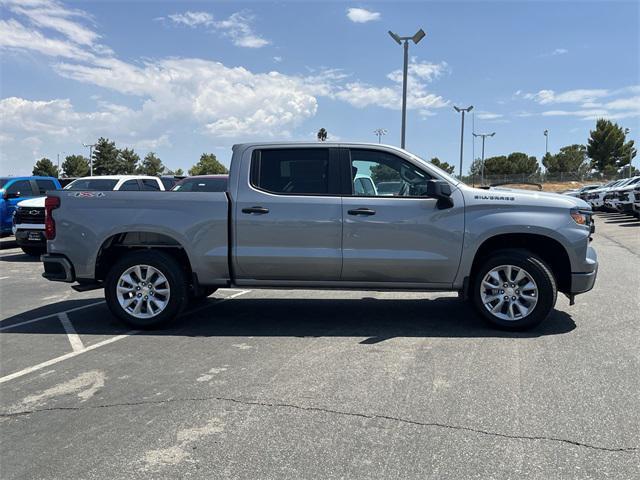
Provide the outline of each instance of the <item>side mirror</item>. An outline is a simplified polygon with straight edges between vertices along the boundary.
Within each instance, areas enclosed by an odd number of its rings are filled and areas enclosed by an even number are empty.
[[[3,197],[5,200],[14,198],[18,198],[20,197],[20,193],[19,192],[13,193],[5,192],[3,196]]]
[[[427,183],[426,195],[430,197],[438,200],[438,208],[442,209],[445,208],[449,208],[453,206],[453,202],[451,198],[450,199],[452,193],[451,186],[446,182],[442,180],[429,180]]]

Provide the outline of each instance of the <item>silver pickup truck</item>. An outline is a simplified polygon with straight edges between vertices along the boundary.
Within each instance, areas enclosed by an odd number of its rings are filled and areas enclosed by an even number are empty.
[[[511,329],[530,328],[546,318],[555,305],[558,291],[571,298],[592,288],[597,274],[597,253],[588,245],[593,227],[591,211],[586,202],[572,197],[521,190],[472,188],[407,151],[385,145],[345,143],[253,143],[234,146],[227,192],[214,193],[176,192],[51,192],[46,200],[46,231],[49,253],[43,256],[45,279],[79,283],[76,289],[103,287],[109,308],[118,317],[138,328],[155,327],[176,317],[189,301],[202,298],[223,287],[388,290],[457,291],[474,305],[479,314],[496,326]],[[371,179],[372,185],[353,186],[356,179]]]

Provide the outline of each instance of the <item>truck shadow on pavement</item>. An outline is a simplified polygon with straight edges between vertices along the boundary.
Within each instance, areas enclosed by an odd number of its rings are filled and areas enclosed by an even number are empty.
[[[570,315],[562,311],[554,310],[548,319],[535,329],[523,332],[500,331],[486,324],[467,303],[452,297],[429,299],[378,299],[366,296],[361,298],[343,299],[291,299],[239,298],[224,303],[214,297],[184,313],[172,324],[165,329],[140,331],[137,335],[195,337],[355,337],[360,344],[373,344],[398,337],[448,337],[461,338],[480,337],[531,338],[569,333],[577,327]],[[105,303],[68,313],[78,335],[117,335],[131,329],[110,314]],[[61,302],[5,319],[0,326],[5,326],[38,317],[97,302],[99,297],[85,301]],[[6,333],[39,334],[61,334],[57,316],[53,314],[48,319],[6,329]]]

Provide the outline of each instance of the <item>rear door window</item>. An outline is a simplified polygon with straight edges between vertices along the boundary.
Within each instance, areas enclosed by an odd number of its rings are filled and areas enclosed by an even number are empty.
[[[252,161],[252,171],[251,178],[253,186],[265,191],[278,194],[299,195],[325,195],[330,193],[330,153],[328,148],[302,148],[298,149],[267,149],[257,152]]]
[[[160,187],[159,186],[158,181],[151,179],[142,179],[143,190],[148,191],[160,191]]]
[[[139,191],[140,187],[137,180],[129,180],[125,182],[124,182],[119,189],[121,191]]]
[[[57,188],[55,184],[52,180],[41,179],[37,179],[36,182],[37,186],[39,190],[39,194],[43,195],[49,190],[57,190]]]

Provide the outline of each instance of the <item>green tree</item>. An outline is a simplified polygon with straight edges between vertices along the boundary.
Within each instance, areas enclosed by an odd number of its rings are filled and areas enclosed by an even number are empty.
[[[530,156],[521,152],[513,152],[506,156],[505,155],[490,157],[485,160],[485,175],[530,175],[540,171],[536,156]],[[482,163],[480,159],[476,159],[471,165],[470,170],[470,175],[479,175],[481,171]]]
[[[93,151],[93,173],[96,175],[112,175],[121,173],[121,165],[119,159],[119,152],[115,145],[115,142],[109,140],[103,137],[99,138]]]
[[[118,161],[119,165],[118,169],[120,174],[134,174],[138,167],[138,163],[140,159],[139,155],[132,149],[126,148],[119,151]]]
[[[507,158],[507,162],[510,166],[511,172],[513,174],[533,174],[538,172],[540,168],[536,157],[527,155],[527,154],[520,152],[512,152]]]
[[[33,168],[32,174],[39,176],[47,176],[58,177],[58,170],[57,166],[53,165],[50,159],[44,157],[37,161]]]
[[[542,161],[543,164],[549,173],[571,172],[574,173],[586,173],[589,167],[587,160],[587,150],[584,145],[576,144],[562,147],[556,155],[546,154]]]
[[[173,172],[173,175],[178,176],[183,176],[184,174],[184,173],[183,169],[179,168]]]
[[[607,174],[614,174],[618,172],[634,158],[637,152],[634,146],[633,140],[625,142],[626,138],[624,130],[617,124],[605,119],[597,120],[595,130],[590,131],[590,137],[588,141],[587,154],[591,161],[591,166],[599,172]]]
[[[219,174],[224,174],[228,173],[228,169],[218,161],[215,154],[209,153],[211,154],[203,153],[200,158],[199,162],[192,167],[189,171],[189,175],[196,175]]]
[[[148,152],[145,156],[142,162],[138,167],[136,171],[138,174],[154,176],[159,176],[164,172],[165,168],[160,159],[154,152]]]
[[[431,163],[450,174],[454,172],[455,166],[451,165],[446,162],[442,162],[436,157],[435,157],[431,159]]]
[[[90,168],[88,159],[81,155],[68,155],[65,159],[61,166],[62,167],[63,175],[66,177],[79,177],[88,176]]]
[[[326,141],[327,139],[328,133],[326,129],[324,128],[320,128],[317,134],[317,139],[322,142]]]
[[[401,179],[398,173],[398,171],[386,165],[378,163],[370,168],[370,174],[372,179],[376,185],[381,182],[390,181],[400,181]]]

